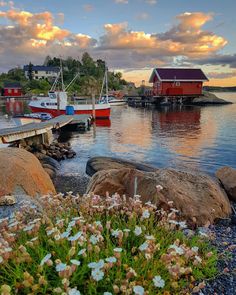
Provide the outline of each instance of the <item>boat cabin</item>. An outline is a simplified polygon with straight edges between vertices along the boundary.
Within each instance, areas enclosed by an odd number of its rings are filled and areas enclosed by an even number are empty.
[[[201,69],[181,68],[155,68],[152,73],[149,82],[153,84],[153,96],[198,96],[202,95],[203,82],[208,81],[208,79],[205,75]]]

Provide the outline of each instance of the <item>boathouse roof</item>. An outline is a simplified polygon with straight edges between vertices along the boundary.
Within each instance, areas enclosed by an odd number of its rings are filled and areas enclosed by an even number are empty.
[[[32,71],[44,71],[59,72],[60,68],[59,70],[59,67],[51,66],[47,66],[37,65],[33,66],[35,65],[32,66]],[[29,65],[25,65],[23,69],[24,71],[24,72],[29,70]]]
[[[208,79],[201,69],[181,68],[155,68],[152,73],[150,78],[149,81],[151,84],[153,81],[155,76],[157,76],[160,81],[176,81],[174,80],[181,81],[208,81]]]
[[[20,89],[21,88],[21,84],[18,82],[4,82],[4,88],[15,88]]]

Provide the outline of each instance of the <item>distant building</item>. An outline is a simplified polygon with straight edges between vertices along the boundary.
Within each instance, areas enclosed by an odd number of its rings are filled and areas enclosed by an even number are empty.
[[[153,84],[153,96],[189,96],[187,95],[194,96],[198,96],[202,94],[203,81],[208,81],[208,79],[205,75],[201,69],[197,69],[171,68],[155,68],[152,73],[149,82]]]
[[[32,69],[32,78],[36,80],[45,79],[54,79],[57,77],[60,70],[58,67],[48,66],[44,66],[38,65],[34,66],[33,64]],[[29,65],[25,65],[23,69],[26,78],[29,79]]]
[[[22,88],[19,82],[6,82],[4,83],[3,92],[3,96],[12,97],[17,97],[22,95]]]

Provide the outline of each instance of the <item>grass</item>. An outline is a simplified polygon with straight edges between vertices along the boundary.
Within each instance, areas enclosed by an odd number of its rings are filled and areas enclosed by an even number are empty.
[[[200,236],[186,237],[181,229],[185,224],[178,219],[179,214],[173,208],[168,211],[158,210],[151,204],[142,204],[138,198],[128,199],[115,195],[111,197],[101,198],[97,196],[87,196],[83,198],[69,194],[65,196],[60,195],[54,196],[45,196],[42,200],[45,210],[43,214],[36,213],[35,209],[31,208],[31,219],[29,219],[29,208],[24,209],[9,220],[2,220],[1,224],[0,247],[0,279],[1,291],[3,295],[14,294],[84,294],[184,294],[197,291],[204,287],[204,279],[215,277],[217,257],[216,251],[210,247],[206,239]],[[91,266],[91,262],[99,263]],[[35,214],[40,215],[37,219]]]

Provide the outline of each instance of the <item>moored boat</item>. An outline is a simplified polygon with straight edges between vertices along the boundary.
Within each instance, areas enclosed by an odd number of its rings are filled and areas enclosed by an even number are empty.
[[[93,115],[95,110],[95,118],[110,118],[110,104],[107,102],[103,104],[74,104],[72,105],[68,103],[68,97],[66,91],[68,88],[79,74],[79,72],[66,88],[64,85],[63,78],[62,65],[60,72],[51,89],[48,94],[48,97],[37,97],[28,104],[32,112],[46,112],[50,114],[54,117],[65,114],[67,114],[68,106],[70,109],[70,114],[88,114]],[[61,76],[62,90],[56,90],[58,81]]]

